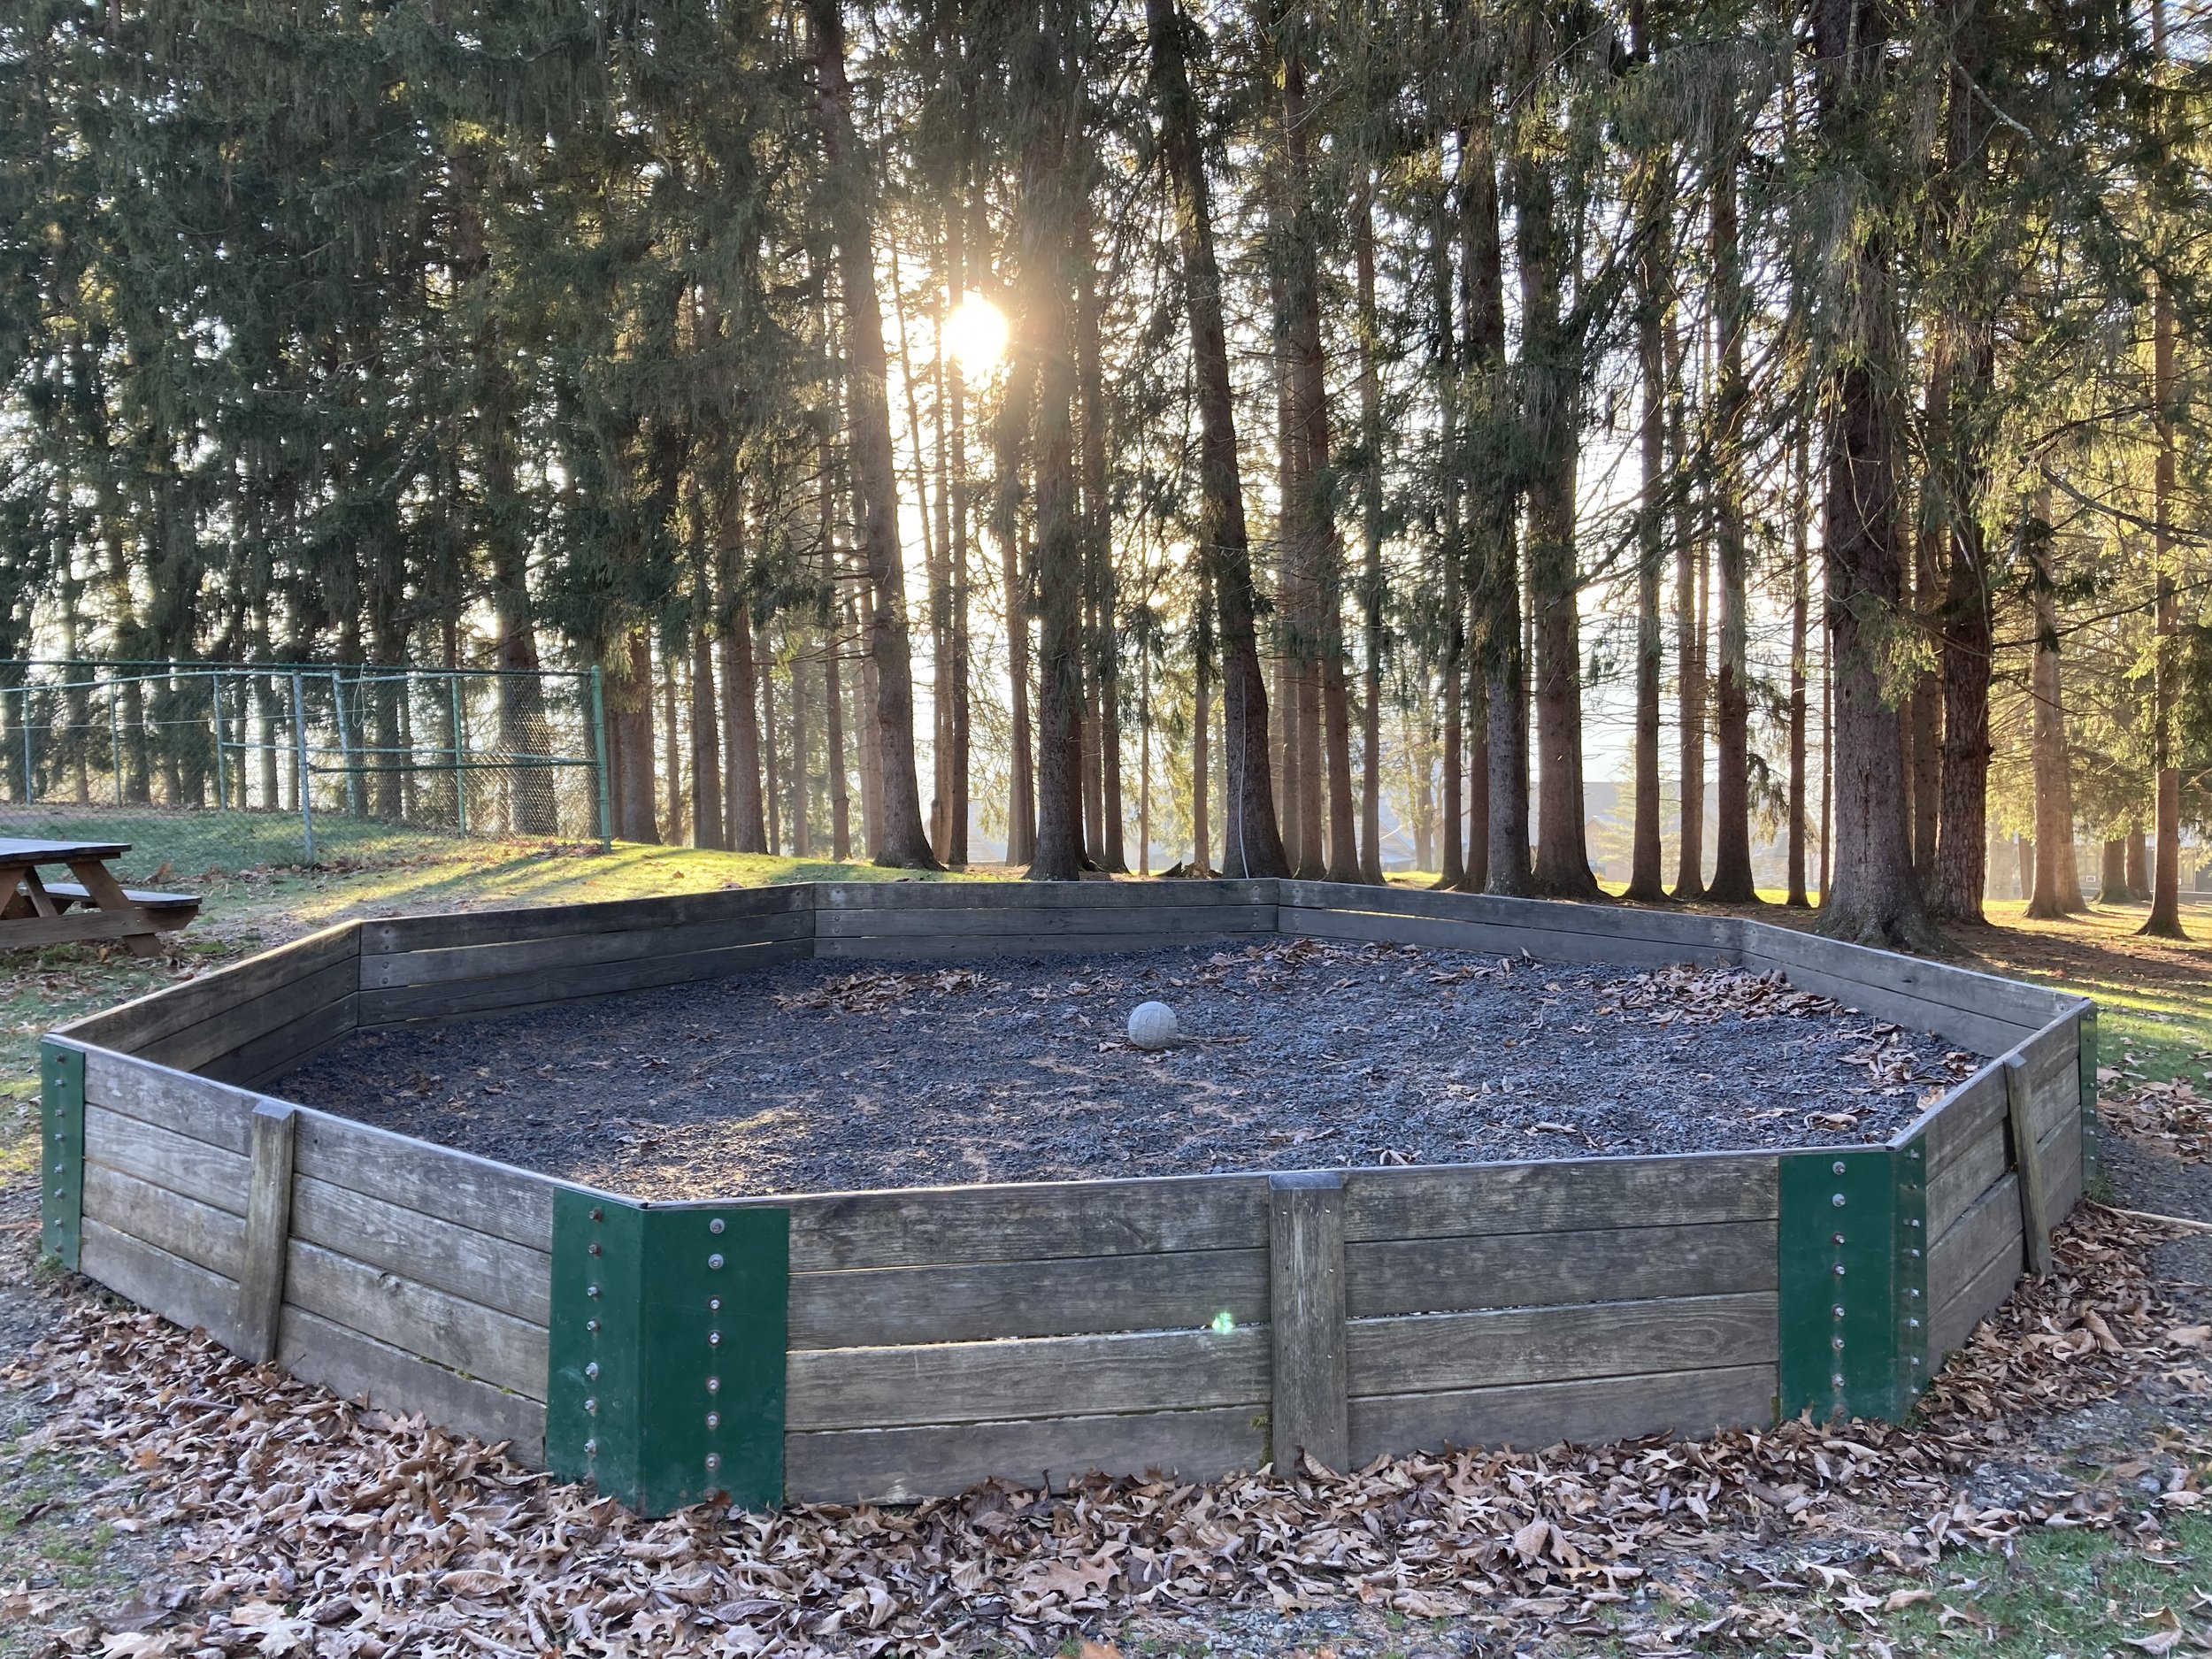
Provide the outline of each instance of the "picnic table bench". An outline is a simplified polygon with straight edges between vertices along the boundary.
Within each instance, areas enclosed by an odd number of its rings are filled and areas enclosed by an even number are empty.
[[[196,918],[200,901],[193,895],[124,889],[107,863],[130,849],[128,843],[0,839],[0,949],[50,944],[119,939],[137,956],[149,956],[159,952],[158,933],[184,926]],[[65,866],[75,880],[49,882],[39,874],[41,866]]]

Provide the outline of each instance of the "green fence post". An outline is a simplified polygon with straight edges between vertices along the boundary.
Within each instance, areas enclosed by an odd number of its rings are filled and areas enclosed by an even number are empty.
[[[85,1056],[82,1050],[46,1038],[41,1044],[41,1210],[42,1250],[73,1271],[78,1269],[81,1254],[85,1109]]]
[[[116,803],[119,808],[124,803],[125,793],[119,704],[119,691],[117,682],[111,679],[106,686],[109,692],[111,760]]]
[[[757,1509],[782,1502],[789,1212],[772,1207],[654,1206],[565,1186],[555,1195],[546,1435],[547,1466],[560,1479],[587,1480],[642,1515],[662,1515],[697,1502],[723,1500]]]
[[[1809,1409],[1816,1421],[1856,1417],[1901,1421],[1928,1381],[1924,1144],[1917,1139],[1902,1147],[1845,1147],[1782,1154],[1779,1159],[1778,1253],[1778,1417],[1785,1420]]]
[[[2098,1012],[2093,1005],[2085,1010],[2078,1023],[2078,1056],[2080,1097],[2080,1129],[2084,1185],[2086,1189],[2098,1182],[2101,1174],[2098,1060]]]
[[[23,785],[23,801],[27,804],[35,801],[33,742],[31,725],[31,687],[27,682],[19,691]]]
[[[611,812],[602,667],[595,664],[589,670],[589,715],[599,829],[603,851],[611,851]]]
[[[297,670],[291,674],[296,756],[296,790],[302,818],[305,863],[311,866],[316,861],[311,803],[311,780],[305,720],[305,710],[303,676]]]
[[[229,805],[221,699],[221,673],[216,669],[207,675],[211,689],[211,728],[213,743],[213,764],[218,810],[227,810]]]
[[[449,699],[453,733],[453,773],[457,795],[457,819],[459,831],[465,837],[468,831],[465,711],[458,672],[448,672]]]

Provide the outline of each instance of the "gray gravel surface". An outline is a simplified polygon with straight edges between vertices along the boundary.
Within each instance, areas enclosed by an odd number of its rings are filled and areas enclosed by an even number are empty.
[[[1856,1143],[1886,1138],[1978,1062],[1937,1039],[1893,1028],[1773,980],[1725,970],[1565,966],[1427,949],[1275,941],[1122,955],[888,966],[819,962],[520,1013],[362,1035],[271,1087],[288,1097],[467,1150],[641,1196],[661,1197]],[[1124,1036],[1129,1009],[1155,997],[1176,1009],[1185,1040],[1159,1055],[1133,1050]]]

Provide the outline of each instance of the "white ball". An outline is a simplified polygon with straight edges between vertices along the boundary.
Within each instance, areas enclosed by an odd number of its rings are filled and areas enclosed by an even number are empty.
[[[1177,1018],[1171,1008],[1159,1001],[1148,1001],[1133,1009],[1128,1019],[1128,1038],[1133,1046],[1148,1051],[1165,1048],[1175,1040],[1179,1032]]]

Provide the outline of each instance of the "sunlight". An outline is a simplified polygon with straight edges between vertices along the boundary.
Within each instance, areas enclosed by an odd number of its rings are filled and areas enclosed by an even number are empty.
[[[1003,357],[1009,337],[1009,323],[998,308],[978,293],[967,294],[949,318],[946,327],[946,342],[958,361],[964,376],[972,382],[987,380]]]

